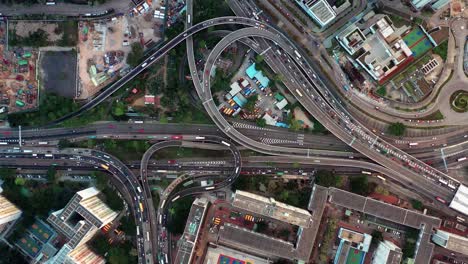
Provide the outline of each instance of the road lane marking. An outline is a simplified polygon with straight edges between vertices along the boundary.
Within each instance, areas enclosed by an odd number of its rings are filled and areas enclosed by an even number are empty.
[[[213,98],[211,98],[209,99],[204,101],[203,104],[204,105],[209,102],[213,100]]]
[[[441,155],[444,165],[446,171],[448,172],[447,164],[446,161],[444,152],[442,148],[439,150],[441,151]]]

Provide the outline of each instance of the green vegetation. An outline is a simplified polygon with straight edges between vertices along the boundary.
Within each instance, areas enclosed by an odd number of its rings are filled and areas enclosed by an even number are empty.
[[[258,100],[258,95],[256,94],[247,98],[247,102],[245,103],[244,107],[247,111],[252,112],[255,110],[255,106]]]
[[[165,148],[160,150],[154,154],[153,159],[171,159],[190,158],[194,158],[219,157],[217,158],[224,157],[231,157],[231,154],[229,150],[225,150],[223,151],[219,150],[201,149],[188,148],[180,147],[171,147]]]
[[[329,219],[329,220],[327,225],[325,231],[321,244],[322,244],[319,251],[319,257],[320,263],[328,263],[328,251],[332,245],[330,244],[334,241],[333,240],[336,235],[336,230],[338,226],[337,224],[337,220],[333,218]]]
[[[78,105],[71,99],[67,98],[51,93],[47,93],[41,98],[40,102],[39,109],[33,112],[25,112],[9,114],[8,117],[8,121],[10,125],[15,127],[19,125],[26,126],[36,126],[43,125],[78,109]]]
[[[450,98],[450,102],[451,108],[455,111],[460,113],[467,112],[468,110],[468,92],[467,92],[463,90],[460,90],[453,93]]]
[[[134,220],[130,214],[129,216],[125,216],[120,219],[120,224],[119,228],[127,235],[131,236],[135,236],[136,234],[136,225]]]
[[[25,37],[18,36],[16,33],[16,30],[12,29],[13,30],[9,30],[9,45],[13,46],[26,47],[41,47],[48,46],[51,44],[48,40],[49,36],[47,32],[42,29],[39,29],[33,32],[31,32]]]
[[[369,194],[369,185],[367,176],[361,175],[363,176],[353,177],[350,180],[350,188],[351,192],[361,195],[366,196]]]
[[[131,66],[131,67],[135,67],[141,63],[143,59],[143,46],[138,42],[136,42],[131,45],[131,50],[127,57],[127,64]]]
[[[396,136],[402,136],[404,134],[406,127],[403,123],[399,122],[394,123],[390,124],[387,130],[389,134]]]
[[[234,15],[230,8],[225,0],[222,1],[218,0],[194,0],[194,11],[193,24],[197,23],[213,18],[223,16],[229,16]]]
[[[387,89],[383,86],[380,86],[376,91],[377,94],[383,97],[385,97],[387,93],[386,90]]]
[[[269,196],[273,196],[276,200],[298,207],[306,209],[310,198],[311,187],[299,184],[299,181],[289,180],[286,184],[283,180],[273,179],[265,175],[241,175],[231,187],[233,191],[237,190],[241,190],[253,192],[258,192],[262,189],[266,188],[267,193],[262,195]]]
[[[403,18],[403,17],[392,14],[385,14],[388,15],[394,25],[395,26],[399,28],[400,27],[405,26],[403,25],[407,25],[411,22],[408,20]]]
[[[76,46],[78,41],[78,23],[79,22],[71,20],[70,20],[58,23],[55,33],[58,34],[62,33],[62,37],[58,42],[57,40],[57,45],[60,46],[69,47]]]
[[[138,261],[136,251],[132,246],[131,242],[127,241],[122,243],[109,244],[108,240],[103,234],[99,233],[93,237],[87,244],[98,254],[105,257],[108,263],[115,264],[124,264],[137,263]]]
[[[111,187],[108,183],[109,179],[109,175],[102,172],[93,172],[92,174],[93,176],[96,180],[96,187],[100,190],[104,197],[105,202],[112,210],[116,211],[120,211],[124,209],[123,200],[117,195],[117,191]]]
[[[24,231],[28,227],[34,222],[35,217],[46,218],[51,211],[63,208],[76,192],[87,187],[87,184],[67,181],[63,182],[56,182],[56,181],[44,183],[35,181],[28,181],[20,182],[16,181],[15,170],[2,168],[4,169],[0,169],[0,177],[4,182],[2,186],[4,190],[2,194],[10,201],[19,207],[23,212],[23,216],[15,228],[10,241],[13,241],[19,237]],[[55,178],[55,169],[51,169],[49,177]]]
[[[378,241],[378,242],[383,241],[383,233],[377,230],[373,230],[372,234],[371,235],[373,240]]]
[[[420,201],[415,199],[411,199],[411,204],[414,209],[419,210],[423,210],[423,203]]]
[[[415,257],[414,256],[416,248],[416,244],[418,237],[419,234],[418,233],[419,231],[415,229],[410,229],[412,230],[407,231],[405,235],[405,241],[404,245],[402,249],[403,255],[403,259]]]
[[[124,102],[120,101],[114,103],[112,109],[112,114],[117,117],[119,117],[125,115],[126,111],[126,106]]]
[[[256,125],[260,127],[264,127],[268,124],[266,124],[266,120],[262,118],[258,118],[256,121]]]
[[[190,210],[192,204],[195,198],[192,197],[188,196],[179,199],[172,203],[169,211],[170,225],[168,225],[168,231],[173,234],[182,234],[184,230],[185,226]]]
[[[328,170],[318,170],[315,175],[315,183],[322,186],[327,187],[341,187],[343,184],[343,178]]]
[[[416,95],[414,86],[412,82],[408,81],[403,84],[403,85],[405,89],[410,96],[415,97]]]
[[[167,81],[166,85],[162,91],[163,95],[161,99],[161,104],[165,109],[165,115],[172,118],[171,122],[180,123],[189,123],[212,124],[211,120],[204,110],[203,107],[199,101],[191,101],[190,92],[194,90],[193,82],[184,78],[179,79],[179,71],[180,67],[184,67],[186,48],[185,44],[183,44],[170,51],[169,56],[169,62],[167,65]]]
[[[214,93],[222,91],[224,91],[230,87],[230,81],[232,77],[232,75],[228,75],[223,72],[220,68],[216,68],[216,70],[214,78],[212,82],[211,83],[211,89],[213,92]]]
[[[421,117],[417,119],[424,120],[440,120],[444,119],[444,115],[440,112],[440,110],[437,111],[429,115],[422,117]]]
[[[87,148],[99,148],[105,152],[115,156],[121,160],[133,160],[140,159],[144,153],[150,146],[149,141],[139,140],[126,140],[104,139],[88,139],[88,140],[72,144],[73,146]]]
[[[434,51],[432,52],[439,55],[445,62],[447,58],[448,42],[448,40],[447,40],[441,43],[431,51]]]
[[[0,251],[1,253],[0,264],[9,264],[13,263],[18,264],[26,264],[29,263],[25,260],[20,252],[14,248],[10,248],[7,244],[3,243],[0,243]]]

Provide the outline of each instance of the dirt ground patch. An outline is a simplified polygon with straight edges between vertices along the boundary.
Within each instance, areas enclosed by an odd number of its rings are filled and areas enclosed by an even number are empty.
[[[56,34],[55,32],[58,28],[58,24],[54,23],[38,22],[25,22],[22,21],[18,22],[10,23],[10,29],[14,30],[18,36],[23,37],[27,37],[29,34],[41,29],[48,33],[49,36],[48,39],[51,42],[55,42],[61,39],[63,33]]]

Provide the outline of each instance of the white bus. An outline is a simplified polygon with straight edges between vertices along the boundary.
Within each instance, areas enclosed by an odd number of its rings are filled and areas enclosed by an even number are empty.
[[[172,199],[172,202],[174,202],[180,198],[180,195],[176,196],[176,197]]]
[[[8,142],[0,142],[0,145],[8,145]]]
[[[211,190],[215,188],[214,186],[209,186],[211,187],[206,187],[205,190]]]
[[[140,187],[138,186],[137,185],[137,189],[139,193],[142,193],[142,191]]]
[[[206,138],[204,137],[197,136],[195,139],[199,140],[203,140]]]
[[[189,25],[191,22],[191,16],[190,13],[187,17],[187,21]]]
[[[150,236],[148,231],[146,234],[147,234],[147,241],[151,240],[150,239]]]
[[[49,143],[47,142],[38,142],[39,145],[46,145]]]
[[[377,175],[377,178],[381,179],[382,181],[386,181],[386,178],[383,177],[379,175]]]
[[[371,175],[371,172],[365,171],[360,172],[363,174],[370,175]]]
[[[222,144],[227,146],[230,147],[230,144],[224,141],[221,141]]]
[[[439,178],[439,182],[445,185],[449,184],[447,183],[449,182],[443,179]]]
[[[301,98],[303,96],[301,92],[297,89],[296,88],[296,92]]]
[[[456,160],[459,162],[463,161],[467,159],[467,157],[463,157]]]
[[[162,220],[162,215],[159,215],[159,223],[161,226]]]
[[[137,226],[137,236],[141,235],[140,234],[139,230],[139,226]]]
[[[409,143],[409,146],[416,146],[419,144],[416,142],[411,142],[413,143]]]
[[[297,56],[298,58],[302,58],[302,57],[297,50],[294,50],[294,52]]]
[[[53,155],[51,154],[45,154],[45,157],[53,157]]]
[[[142,124],[145,122],[143,121],[136,121],[133,123],[138,124]],[[142,67],[144,67],[143,65]]]

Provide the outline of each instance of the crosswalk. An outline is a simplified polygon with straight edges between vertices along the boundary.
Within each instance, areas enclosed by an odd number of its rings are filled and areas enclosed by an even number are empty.
[[[297,143],[302,146],[303,144],[304,146],[304,134],[298,134],[297,139]]]
[[[298,141],[292,140],[279,139],[273,138],[261,138],[261,142],[265,144],[271,145],[276,144],[298,144]]]
[[[238,122],[234,122],[232,123],[234,128],[239,128],[250,129],[254,129],[266,131],[273,131],[273,130],[268,128],[260,127],[254,125],[243,123]]]

